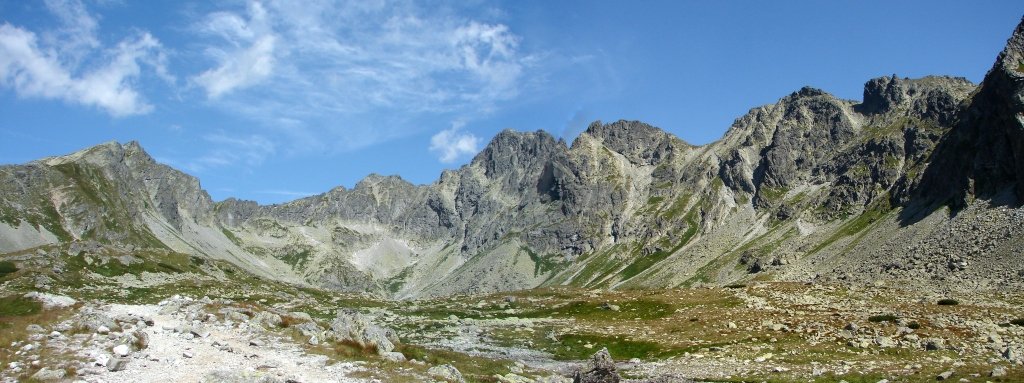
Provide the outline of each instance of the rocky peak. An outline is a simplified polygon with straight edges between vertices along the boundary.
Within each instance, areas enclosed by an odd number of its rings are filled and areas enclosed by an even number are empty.
[[[863,102],[861,105],[862,112],[866,114],[885,113],[893,109],[903,103],[907,97],[906,82],[894,74],[890,77],[881,77],[872,79],[865,83],[863,94]]]
[[[1016,81],[1020,81],[1024,76],[1024,18],[1008,40],[1006,46],[999,56],[993,70],[1002,72],[1008,77]],[[1018,103],[1019,104],[1021,100],[1017,99]]]
[[[881,77],[870,80],[864,86],[864,98],[862,103],[855,107],[858,112],[868,115],[886,114],[898,109],[909,111],[911,117],[936,121],[942,125],[950,125],[957,110],[957,105],[975,89],[975,85],[961,77],[931,76],[918,79],[899,78],[895,74],[890,77]]]
[[[501,132],[473,159],[472,163],[483,167],[487,177],[492,178],[499,177],[508,173],[515,168],[526,169],[532,168],[533,165],[545,163],[557,153],[564,152],[566,148],[564,142],[560,141],[550,134],[542,130],[534,132],[523,132],[507,129]]]
[[[71,154],[44,159],[42,162],[50,166],[54,166],[69,163],[88,163],[104,167],[114,163],[120,162],[124,155],[124,149],[117,141],[110,141],[98,145],[80,150]]]
[[[642,164],[652,164],[659,161],[667,156],[677,147],[691,147],[687,143],[658,128],[639,121],[620,120],[609,124],[604,124],[600,121],[596,121],[590,124],[587,130],[582,134],[598,140],[607,148],[623,155],[632,162]]]
[[[405,188],[415,186],[402,178],[398,175],[388,175],[386,176],[374,173],[372,173],[365,177],[356,184],[354,190],[384,188],[399,188],[397,187]]]
[[[640,121],[635,121],[619,120],[612,123],[604,124],[599,120],[591,123],[584,133],[607,142],[606,147],[622,146],[614,144],[634,139],[657,138],[663,137],[666,133],[662,130]]]
[[[791,94],[790,97],[792,99],[807,98],[823,96],[827,96],[831,97],[831,94],[820,89],[808,86],[804,86],[799,90]]]

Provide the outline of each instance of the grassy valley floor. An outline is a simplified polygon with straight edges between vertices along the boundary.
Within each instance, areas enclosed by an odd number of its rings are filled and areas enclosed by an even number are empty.
[[[934,381],[938,378],[976,382],[1024,382],[1024,292],[981,292],[957,297],[901,290],[895,286],[856,286],[763,282],[719,288],[611,291],[550,288],[497,294],[410,301],[393,301],[283,284],[252,277],[226,264],[180,259],[163,266],[141,254],[134,259],[72,259],[73,265],[42,259],[28,252],[4,256],[0,290],[0,375],[3,381],[45,380],[59,374],[64,380],[120,381],[132,375],[143,381],[159,381],[159,375],[138,375],[139,371],[190,371],[189,379],[214,382],[223,365],[209,360],[233,361],[248,377],[310,382],[322,380],[408,382],[456,380],[437,368],[451,364],[468,382],[568,382],[572,369],[601,348],[608,348],[624,378],[637,380],[669,375],[716,382],[879,382]],[[405,361],[386,356],[374,347],[339,339],[331,323],[348,308],[389,332]],[[126,368],[111,372],[109,358],[120,358],[115,347],[127,343]],[[26,297],[36,291],[47,294]],[[143,336],[150,344],[138,344]]]

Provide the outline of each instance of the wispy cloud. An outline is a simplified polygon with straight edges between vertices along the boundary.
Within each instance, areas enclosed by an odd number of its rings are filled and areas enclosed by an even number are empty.
[[[230,136],[223,132],[203,136],[203,140],[209,146],[214,148],[203,155],[182,164],[186,169],[195,172],[201,172],[208,169],[231,166],[236,167],[254,167],[260,165],[269,156],[273,155],[277,150],[276,146],[272,141],[261,135],[250,135],[239,137]]]
[[[429,150],[438,154],[440,161],[444,163],[452,163],[464,156],[472,155],[479,151],[480,139],[473,134],[459,131],[464,127],[464,122],[457,121],[448,129],[443,130],[432,136]]]
[[[260,3],[250,3],[247,20],[234,13],[220,12],[209,15],[201,25],[201,29],[206,33],[220,37],[227,43],[227,47],[209,46],[206,53],[217,60],[218,66],[195,76],[194,81],[204,88],[209,98],[217,98],[233,90],[257,85],[272,74],[274,66],[275,45],[277,40],[268,23],[266,11]]]
[[[307,197],[318,193],[297,191],[283,190],[259,190],[254,193],[260,194],[289,197],[296,198]]]
[[[170,78],[165,66],[166,60],[161,43],[146,31],[123,39],[113,47],[103,47],[97,36],[98,21],[89,14],[82,3],[76,0],[60,1],[46,1],[47,9],[61,22],[61,27],[38,35],[32,31],[6,23],[0,26],[0,86],[12,88],[20,97],[52,99],[99,108],[116,117],[149,113],[153,108],[138,91],[136,81],[141,74],[143,65],[150,67],[159,77]]]
[[[531,64],[531,56],[520,51],[520,38],[504,24],[477,20],[445,7],[422,7],[416,4],[382,1],[369,2],[313,1],[297,6],[287,1],[249,2],[244,9],[224,10],[207,15],[194,27],[204,46],[203,53],[215,64],[192,78],[213,104],[261,123],[272,134],[296,139],[288,144],[303,150],[351,150],[431,128],[419,123],[423,116],[454,116],[468,119],[491,112],[497,103],[516,97],[521,91],[521,81]],[[278,122],[282,120],[290,122],[285,133]]]

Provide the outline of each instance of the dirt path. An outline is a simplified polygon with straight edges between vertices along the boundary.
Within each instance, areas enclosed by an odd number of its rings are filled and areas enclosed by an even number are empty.
[[[263,333],[244,326],[234,327],[222,322],[206,324],[204,330],[210,334],[204,337],[196,337],[190,334],[178,333],[172,330],[183,324],[184,320],[172,314],[160,314],[160,305],[110,305],[108,315],[131,314],[154,319],[154,325],[141,330],[149,335],[150,342],[147,348],[132,353],[128,356],[129,362],[124,370],[112,372],[104,368],[97,368],[80,377],[87,382],[253,382],[295,381],[305,383],[320,382],[330,382],[353,383],[366,381],[346,376],[361,367],[351,363],[339,363],[327,365],[327,357],[306,354],[290,340]],[[109,354],[109,350],[85,350],[93,358]]]

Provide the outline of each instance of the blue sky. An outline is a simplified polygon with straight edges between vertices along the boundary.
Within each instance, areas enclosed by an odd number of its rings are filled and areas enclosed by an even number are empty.
[[[232,196],[267,203],[281,202],[343,186],[350,187],[369,173],[398,174],[414,183],[432,183],[443,169],[461,167],[501,129],[545,130],[570,141],[593,120],[641,119],[693,143],[704,144],[719,139],[732,122],[754,106],[770,103],[808,84],[844,98],[859,99],[865,80],[894,73],[908,78],[941,73],[980,81],[1023,14],[1024,4],[1018,1],[705,1],[623,2],[601,1],[413,2],[320,0],[291,2],[269,0],[216,2],[160,1],[0,1],[0,163],[21,163],[46,156],[63,154],[107,141],[138,141],[158,160],[197,176],[216,201]]]

